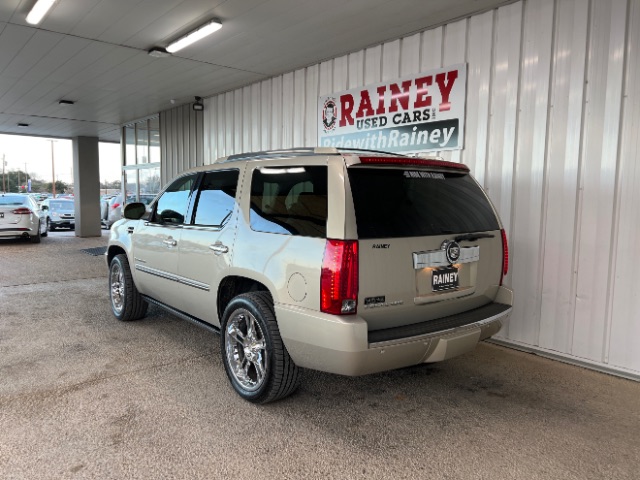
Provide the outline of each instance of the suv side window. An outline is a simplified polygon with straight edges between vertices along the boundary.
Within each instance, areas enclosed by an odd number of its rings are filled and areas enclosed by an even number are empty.
[[[192,174],[178,179],[171,184],[158,199],[155,213],[153,218],[153,222],[173,224],[184,224],[189,203],[190,195],[196,178],[196,174]]]
[[[204,175],[195,204],[195,218],[194,222],[196,225],[211,226],[222,226],[229,218],[234,208],[239,172],[238,170],[223,171],[209,172]]]
[[[253,171],[251,187],[251,201],[250,220],[251,228],[256,231],[271,233],[326,238],[327,204],[327,166],[297,166],[283,168],[275,167],[259,167]]]

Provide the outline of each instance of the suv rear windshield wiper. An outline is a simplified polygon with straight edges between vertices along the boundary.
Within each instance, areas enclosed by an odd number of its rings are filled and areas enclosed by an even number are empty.
[[[453,239],[457,242],[465,241],[473,241],[477,240],[481,238],[493,238],[496,236],[495,235],[487,233],[468,233],[470,234],[466,234],[458,236]]]

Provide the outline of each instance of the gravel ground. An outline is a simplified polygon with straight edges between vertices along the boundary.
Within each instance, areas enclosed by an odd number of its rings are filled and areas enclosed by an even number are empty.
[[[81,250],[106,245],[107,237],[79,239],[71,232],[55,231],[39,245],[0,239],[0,479],[128,478],[393,479],[640,479],[640,384],[490,344],[481,344],[474,352],[446,362],[355,378],[305,371],[300,391],[285,401],[257,407],[240,399],[230,388],[220,359],[219,337],[152,307],[144,320],[126,324],[113,319],[108,303],[105,259],[84,254]]]

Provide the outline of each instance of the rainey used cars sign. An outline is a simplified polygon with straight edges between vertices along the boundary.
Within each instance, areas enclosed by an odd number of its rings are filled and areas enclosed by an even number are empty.
[[[463,133],[466,96],[466,64],[461,64],[391,81],[319,97],[318,145],[322,146],[380,150],[394,152],[411,153],[441,150],[461,149],[463,145]]]

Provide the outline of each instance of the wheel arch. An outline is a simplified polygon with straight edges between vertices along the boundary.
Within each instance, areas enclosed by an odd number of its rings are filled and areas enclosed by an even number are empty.
[[[218,286],[217,299],[217,309],[218,317],[222,323],[222,320],[224,312],[227,306],[232,299],[240,294],[259,291],[263,291],[268,292],[272,299],[274,298],[272,291],[262,282],[256,279],[239,275],[229,275],[222,280]]]
[[[107,265],[110,265],[113,258],[117,255],[121,254],[125,254],[126,256],[126,252],[124,248],[118,245],[110,245],[107,251],[106,257]]]

